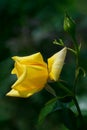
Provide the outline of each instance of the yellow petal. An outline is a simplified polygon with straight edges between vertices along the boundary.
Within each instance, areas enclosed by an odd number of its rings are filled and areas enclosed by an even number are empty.
[[[32,64],[32,65],[36,64],[34,65],[43,65],[44,66],[46,64],[43,60],[43,58],[40,52],[33,54],[29,56],[20,57],[16,56],[12,57],[13,60],[20,62],[20,64],[24,64],[28,65]]]
[[[43,61],[43,57],[42,57],[41,53],[37,53],[29,56],[21,57],[15,56],[11,58],[15,60],[15,63],[14,68],[11,73],[14,74],[16,74],[18,78],[20,76],[23,71],[22,65],[23,67],[23,65],[27,66],[31,65],[36,66],[34,65],[41,66],[42,66],[46,68],[47,66],[47,64]]]
[[[21,97],[25,98],[30,96],[34,93],[27,93],[26,95],[21,93],[18,91],[14,89],[13,89],[7,93],[6,96],[7,96],[20,97]]]
[[[66,54],[67,50],[66,46],[65,48],[64,48],[60,51],[58,52],[48,59],[48,65],[49,75],[49,79],[56,81],[58,80],[63,66]]]
[[[20,97],[20,94],[17,90],[13,89],[11,91],[6,94],[6,96],[9,96]]]
[[[22,75],[15,83],[14,85],[13,83],[12,89],[14,89],[18,91],[23,97],[25,96],[26,97],[31,95],[41,90],[45,85],[47,81],[48,77],[48,73],[47,68],[45,68],[41,66],[28,66],[26,69],[26,70]]]
[[[26,69],[26,67],[24,66],[23,72],[18,79],[13,85],[12,88],[15,86],[17,86],[23,82],[26,77],[26,72],[27,74]]]
[[[20,77],[25,70],[25,65],[21,64],[19,63],[21,62],[15,61],[15,64],[13,69],[11,73],[12,74],[16,74],[18,78],[19,77]]]

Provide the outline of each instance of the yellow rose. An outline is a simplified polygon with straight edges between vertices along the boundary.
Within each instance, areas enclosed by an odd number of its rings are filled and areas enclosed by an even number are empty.
[[[56,81],[59,79],[59,76],[61,72],[64,62],[66,54],[67,49],[66,48],[66,47],[60,51],[52,56],[53,57],[48,58],[48,64],[44,62],[43,58],[41,54],[42,53],[37,53],[29,56],[21,57],[15,56],[11,58],[15,61],[14,69],[12,70],[12,74],[16,74],[18,79],[14,84],[13,83],[12,90],[6,94],[8,95],[7,96],[24,97],[28,97],[39,91],[44,88],[45,85],[48,81],[48,79]]]

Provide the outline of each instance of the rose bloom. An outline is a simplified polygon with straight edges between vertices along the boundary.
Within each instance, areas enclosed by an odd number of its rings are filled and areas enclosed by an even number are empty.
[[[52,56],[53,57],[48,58],[48,63],[45,63],[42,56],[40,52],[34,54],[29,56],[21,57],[15,56],[11,58],[15,61],[15,63],[14,67],[11,73],[17,75],[17,80],[12,86],[12,87],[11,91],[6,94],[7,96],[22,97],[28,97],[32,95],[37,92],[38,92],[44,88],[47,82],[51,80],[53,81],[57,81],[59,78],[64,62],[67,50],[67,49],[65,46],[63,49]]]

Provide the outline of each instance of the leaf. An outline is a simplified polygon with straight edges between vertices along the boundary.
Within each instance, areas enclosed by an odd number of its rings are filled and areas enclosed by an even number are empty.
[[[55,40],[54,39],[53,44],[59,45],[60,46],[64,46],[64,44],[62,40],[63,39],[59,39],[59,41]]]
[[[79,67],[78,68],[76,71],[76,77],[86,77],[86,71],[83,69],[85,68]]]
[[[42,108],[42,109],[39,116],[38,125],[41,125],[43,122],[45,118],[49,113],[53,112],[55,106],[57,102],[57,101],[56,97],[54,100],[52,100],[46,104],[44,108]]]
[[[70,130],[77,130],[77,126],[78,128],[77,123],[77,118],[75,114],[76,113],[73,113],[69,108],[65,108],[60,111],[60,115],[61,121],[66,127],[67,128]]]
[[[41,125],[48,114],[49,114],[56,111],[69,107],[69,104],[67,103],[62,102],[59,100],[57,99],[61,99],[65,97],[57,97],[55,98],[54,98],[46,103],[44,107],[42,109],[39,116],[38,125]]]
[[[77,98],[78,100],[79,105],[83,116],[87,116],[87,95],[83,95],[85,96],[80,96]],[[74,107],[74,103],[71,107],[72,110],[76,113],[77,113],[77,110],[75,106]]]

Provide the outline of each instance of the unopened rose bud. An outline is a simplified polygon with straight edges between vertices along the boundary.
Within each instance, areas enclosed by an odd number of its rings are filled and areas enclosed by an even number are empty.
[[[73,18],[69,17],[66,13],[64,20],[64,30],[67,32],[72,36],[76,33],[75,32],[76,27],[75,22],[71,19]]]

